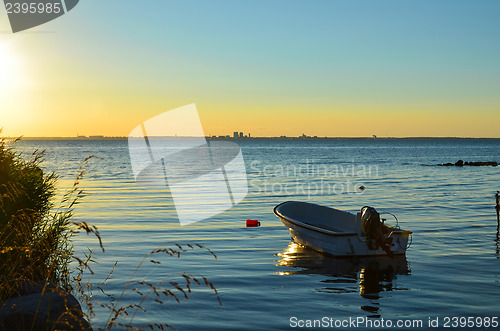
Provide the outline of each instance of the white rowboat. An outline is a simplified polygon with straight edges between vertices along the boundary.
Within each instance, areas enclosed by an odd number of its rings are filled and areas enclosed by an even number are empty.
[[[386,255],[400,255],[405,254],[408,244],[409,237],[412,232],[403,230],[396,226],[386,226],[383,221],[376,223],[372,222],[374,213],[378,220],[378,214],[373,208],[365,207],[355,215],[351,213],[311,203],[303,202],[288,201],[280,204],[274,208],[274,212],[281,220],[288,229],[294,241],[302,245],[323,253],[338,256],[363,256]]]

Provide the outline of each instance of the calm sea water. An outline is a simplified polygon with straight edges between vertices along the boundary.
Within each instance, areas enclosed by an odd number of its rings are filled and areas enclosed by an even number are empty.
[[[88,173],[82,185],[89,194],[76,209],[77,217],[97,226],[102,236],[106,253],[95,252],[92,268],[96,274],[86,278],[94,284],[91,302],[96,305],[92,325],[100,328],[111,313],[97,304],[114,304],[124,291],[119,306],[139,303],[147,310],[137,312],[131,324],[139,328],[149,323],[169,323],[179,330],[278,330],[325,317],[340,321],[357,318],[368,321],[350,329],[385,328],[381,321],[422,321],[422,329],[428,328],[429,318],[443,328],[447,317],[500,317],[500,256],[494,194],[500,187],[500,167],[438,167],[434,164],[457,161],[500,161],[500,140],[458,139],[387,139],[365,140],[342,139],[338,140],[264,140],[240,141],[246,165],[250,187],[247,197],[237,206],[208,220],[180,227],[168,189],[153,190],[136,185],[131,169],[126,141],[22,141],[17,146],[21,150],[47,149],[45,167],[61,176],[60,187],[70,186],[85,156],[96,155],[87,166]],[[405,257],[398,259],[375,258],[355,259],[324,256],[292,243],[287,230],[273,213],[273,206],[287,200],[308,201],[354,212],[367,205],[396,214],[401,228],[413,231],[413,243]],[[153,292],[141,303],[141,296],[132,289],[147,293],[149,289],[136,283],[142,279],[153,284],[169,281],[182,282],[181,272],[207,278],[215,285],[222,303],[222,307],[213,292],[204,287],[195,286],[187,301],[179,294],[180,304],[171,298],[160,304]],[[218,255],[216,260],[205,250],[199,249],[184,253],[180,258],[160,255],[146,258],[127,290],[123,291],[136,268],[150,251],[173,242],[202,244]],[[74,244],[81,257],[88,248],[98,249],[95,238],[80,235]],[[245,228],[245,219],[258,219],[262,227]],[[116,261],[116,267],[105,283],[98,287],[108,276]],[[118,320],[127,324],[129,316]],[[161,264],[150,263],[151,259],[159,260]],[[459,326],[450,320],[447,326]],[[480,329],[476,323],[471,329]]]

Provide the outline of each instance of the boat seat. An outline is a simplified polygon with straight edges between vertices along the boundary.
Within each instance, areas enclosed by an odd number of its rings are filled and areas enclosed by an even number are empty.
[[[335,209],[308,203],[291,202],[278,205],[280,213],[286,214],[288,219],[298,223],[308,224],[309,225],[338,233],[342,235],[362,235],[361,224],[361,216],[359,212],[356,216],[352,213]]]
[[[317,227],[331,231],[336,232],[346,232],[341,230],[340,230],[331,226],[330,226],[323,224],[317,225],[319,224],[314,224],[307,222],[302,222],[304,223],[313,226]]]
[[[337,232],[340,234],[345,235],[356,235],[357,233],[343,230],[330,226],[323,224],[313,224],[306,221],[304,222],[302,222],[302,223],[330,231]]]

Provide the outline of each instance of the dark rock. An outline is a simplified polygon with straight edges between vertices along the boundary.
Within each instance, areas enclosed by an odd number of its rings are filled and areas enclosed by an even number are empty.
[[[494,161],[489,161],[487,162],[470,162],[469,165],[474,166],[498,166],[498,163]]]
[[[454,163],[449,163],[437,164],[437,166],[460,166],[458,167],[467,166],[494,166],[494,167],[498,166],[498,162],[494,161],[490,161],[484,162],[485,161],[475,162],[467,162],[469,161],[464,162],[463,160],[458,160],[458,161],[453,164]]]
[[[39,280],[41,281],[33,282],[19,281],[14,283],[13,286],[16,290],[16,296],[22,296],[35,293],[40,293],[43,291],[44,287],[48,290],[53,290],[58,288],[54,284],[48,283],[47,283],[43,280]]]
[[[7,300],[0,303],[0,330],[51,330],[55,329],[60,330],[92,330],[90,324],[85,320],[79,303],[75,297],[69,293],[65,292],[53,285],[45,286],[45,293],[37,292],[40,287],[35,284],[32,287],[29,285],[24,289],[35,291],[34,293],[18,296]]]

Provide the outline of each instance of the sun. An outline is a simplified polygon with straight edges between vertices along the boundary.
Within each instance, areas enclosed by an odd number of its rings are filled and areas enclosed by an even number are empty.
[[[8,44],[0,44],[0,96],[4,96],[13,90],[18,84],[20,80],[19,77],[19,62],[13,51],[11,49]]]
[[[25,85],[26,77],[24,77],[24,72],[21,60],[15,51],[12,43],[5,42],[0,42],[0,128],[3,128],[3,134],[17,135],[15,132],[26,117],[26,113],[24,111],[25,105],[31,103],[31,99],[24,97],[21,93]]]

